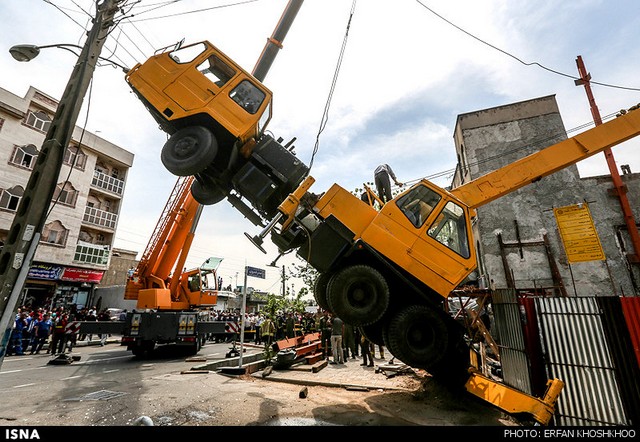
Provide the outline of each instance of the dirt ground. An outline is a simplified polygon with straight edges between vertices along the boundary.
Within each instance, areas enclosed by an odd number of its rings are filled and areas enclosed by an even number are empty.
[[[214,400],[205,398],[181,408],[175,400],[171,401],[172,406],[149,416],[155,425],[180,426],[491,426],[520,425],[514,418],[505,414],[498,409],[462,391],[457,393],[450,391],[430,378],[406,377],[407,391],[390,391],[384,390],[362,391],[344,388],[317,386],[306,386],[268,381],[247,375],[227,379],[219,388],[220,393],[229,388],[234,394],[221,394]]]

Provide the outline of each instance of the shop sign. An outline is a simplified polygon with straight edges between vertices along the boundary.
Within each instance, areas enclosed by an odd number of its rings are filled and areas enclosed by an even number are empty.
[[[101,281],[104,271],[76,268],[68,268],[70,267],[64,269],[64,271],[60,279],[64,281],[84,282],[91,283],[98,283]]]
[[[54,280],[58,280],[62,274],[64,269],[63,267],[55,265],[41,264],[35,264],[30,267],[27,277],[33,279]]]

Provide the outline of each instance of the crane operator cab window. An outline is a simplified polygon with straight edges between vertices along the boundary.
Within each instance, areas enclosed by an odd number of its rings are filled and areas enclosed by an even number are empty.
[[[425,186],[417,186],[398,199],[397,204],[399,208],[409,220],[416,228],[420,228],[424,224],[431,213],[442,197],[431,189]]]
[[[427,234],[434,239],[465,258],[470,258],[470,253],[467,231],[467,225],[464,210],[458,205],[451,201],[449,201],[438,215],[433,223],[428,229]]]
[[[222,61],[217,55],[214,54],[209,56],[205,62],[198,66],[198,70],[217,86],[221,87],[225,84],[236,74],[235,70]]]
[[[200,291],[201,287],[201,282],[199,273],[195,273],[188,276],[188,285],[190,292],[196,292]]]
[[[266,96],[264,92],[259,89],[248,80],[244,80],[230,92],[230,97],[239,105],[244,109],[251,114],[255,114],[262,104]]]
[[[236,75],[236,70],[223,61],[218,55],[212,53],[205,61],[198,65],[196,69],[218,87],[221,87]],[[172,51],[169,55],[172,60],[179,64],[184,65],[191,63],[207,50],[207,45],[202,43],[192,45]]]

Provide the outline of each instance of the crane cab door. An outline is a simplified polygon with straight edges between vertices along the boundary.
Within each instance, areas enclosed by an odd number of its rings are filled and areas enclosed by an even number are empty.
[[[200,113],[208,114],[231,134],[235,137],[243,137],[247,132],[254,133],[257,125],[270,100],[270,92],[216,48],[206,42],[199,42],[162,55],[167,59],[164,63],[173,63],[179,67],[180,74],[164,87],[162,92],[179,106],[183,111],[175,110],[175,115],[164,115],[170,119],[181,118]]]
[[[460,204],[441,189],[427,182],[422,182],[394,199],[383,207],[381,214],[387,218],[394,220],[397,227],[402,227],[406,233],[402,235],[406,249],[406,256],[404,268],[442,296],[446,297],[474,269],[476,264],[471,235],[471,226],[468,208]]]

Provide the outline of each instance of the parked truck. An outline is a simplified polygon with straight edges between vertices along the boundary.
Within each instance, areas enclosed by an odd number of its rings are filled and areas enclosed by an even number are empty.
[[[184,268],[203,206],[195,201],[191,193],[192,177],[179,177],[176,183],[143,254],[132,274],[127,277],[124,299],[137,301],[135,310],[128,312],[125,321],[97,322],[82,322],[80,328],[82,333],[113,333],[122,335],[121,343],[136,356],[143,356],[152,352],[159,345],[173,345],[185,348],[191,354],[196,354],[209,336],[225,334],[231,335],[226,322],[211,320],[207,310],[217,305],[219,287],[216,271],[222,259],[214,257],[207,259],[200,267],[188,270]]]

